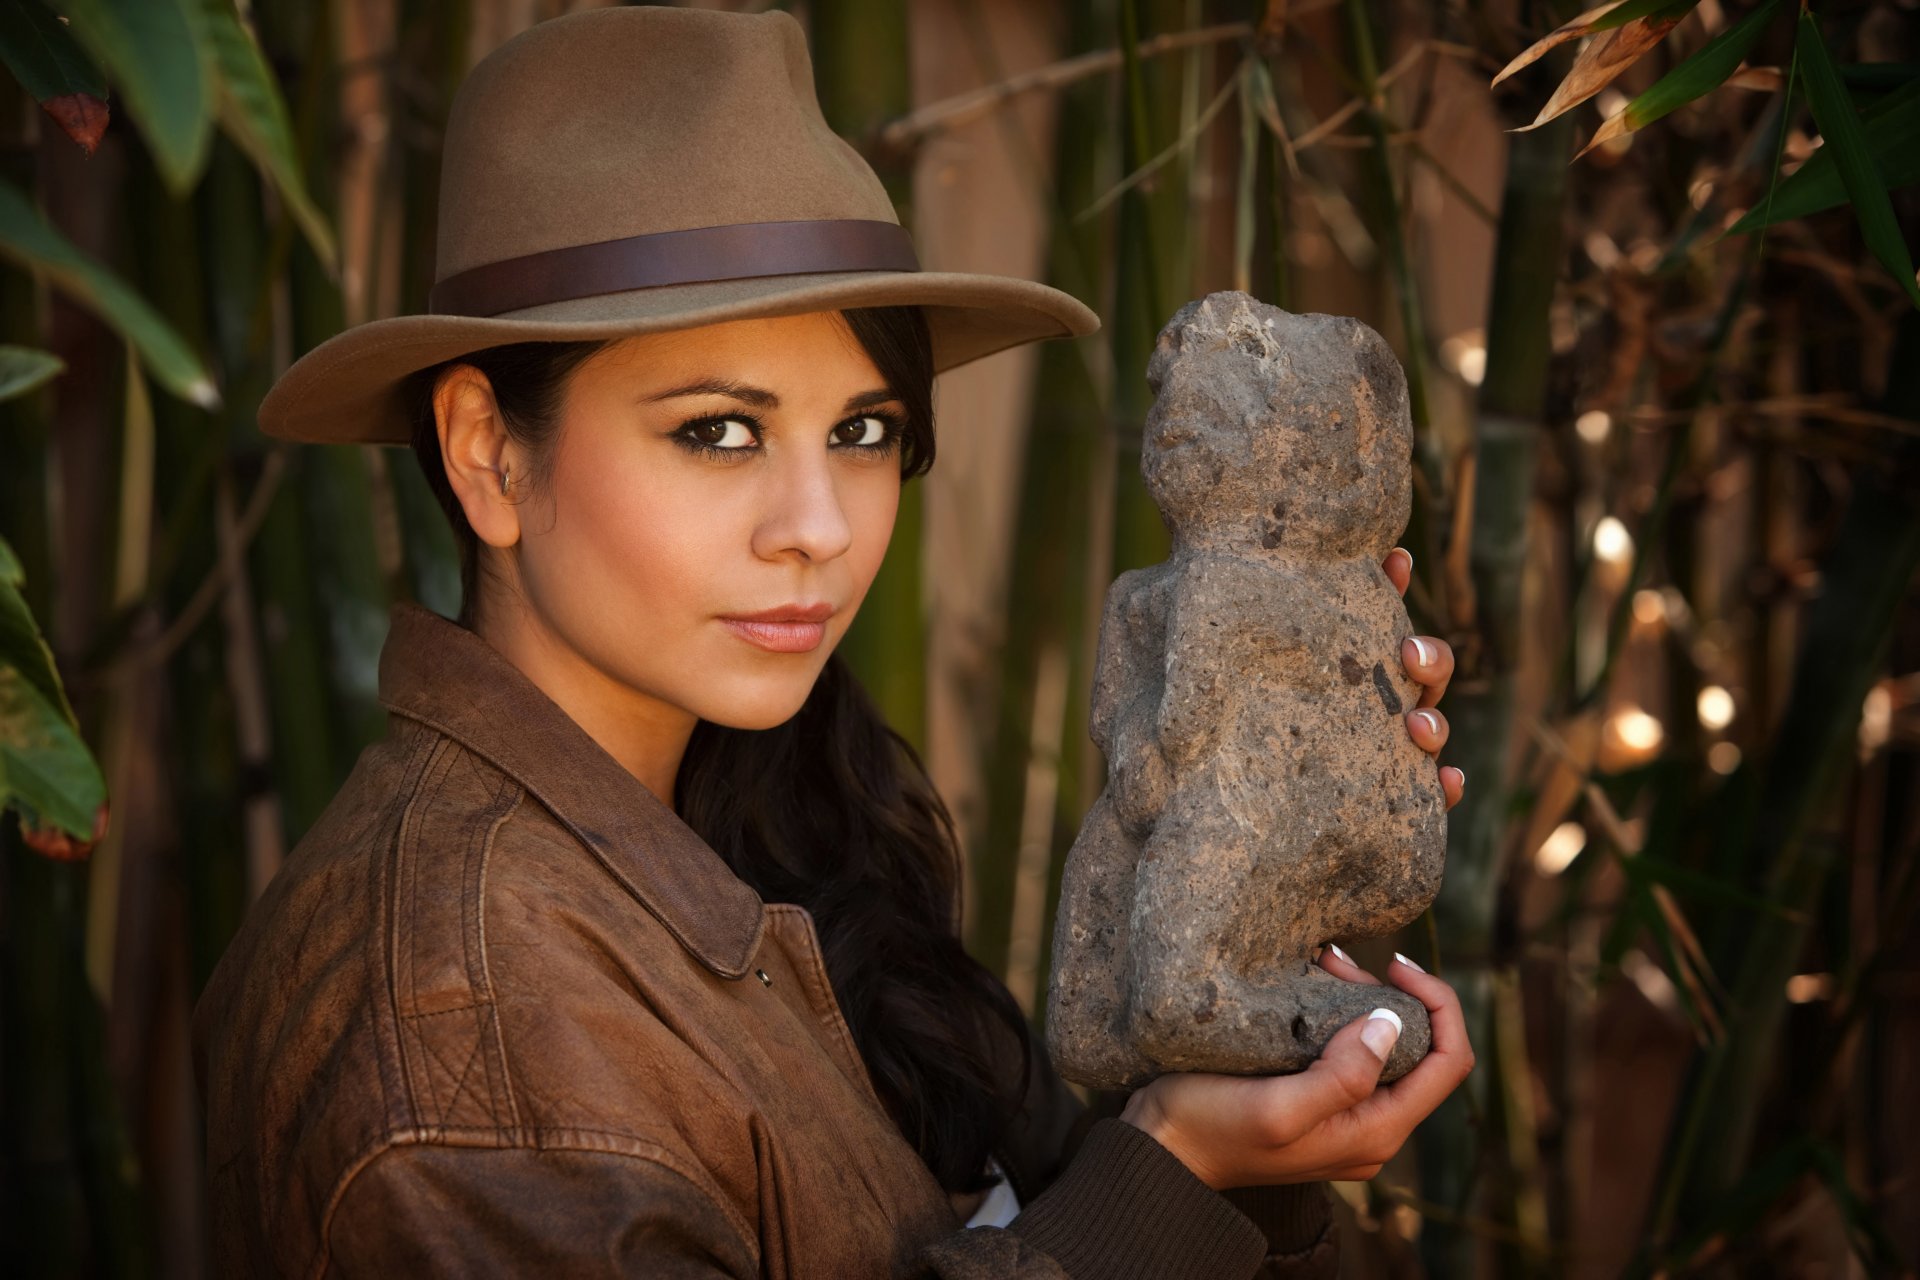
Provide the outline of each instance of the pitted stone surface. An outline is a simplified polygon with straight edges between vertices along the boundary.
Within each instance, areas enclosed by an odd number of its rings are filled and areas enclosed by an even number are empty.
[[[1131,1088],[1167,1071],[1271,1073],[1305,1069],[1339,1028],[1382,1004],[1400,1013],[1405,1029],[1382,1074],[1391,1080],[1411,1069],[1431,1044],[1425,1007],[1395,987],[1344,983],[1310,962],[1314,947],[1329,939],[1384,935],[1416,919],[1439,891],[1445,848],[1445,804],[1433,762],[1408,736],[1403,716],[1419,699],[1399,655],[1410,621],[1381,564],[1410,515],[1411,429],[1404,373],[1387,343],[1351,317],[1290,313],[1237,293],[1216,293],[1180,309],[1160,334],[1146,374],[1157,397],[1145,423],[1142,472],[1173,537],[1168,561],[1117,577],[1106,596],[1090,721],[1109,776],[1068,857],[1056,930],[1047,1022],[1050,1054],[1065,1077],[1098,1088]]]

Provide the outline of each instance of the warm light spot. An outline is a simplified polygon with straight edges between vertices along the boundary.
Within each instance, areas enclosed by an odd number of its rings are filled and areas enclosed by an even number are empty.
[[[1682,1008],[1677,989],[1667,974],[1637,949],[1624,953],[1620,963],[1620,970],[1652,1005],[1670,1014],[1680,1014]]]
[[[1833,975],[1826,973],[1793,974],[1786,983],[1786,997],[1790,1003],[1802,1004],[1831,997],[1833,989]]]
[[[1604,118],[1611,118],[1627,105],[1628,100],[1624,93],[1617,88],[1609,87],[1598,95],[1596,105],[1600,115]]]
[[[1890,735],[1893,705],[1892,693],[1884,682],[1875,685],[1868,692],[1864,701],[1859,729],[1859,751],[1863,758],[1885,747]]]
[[[1483,382],[1486,366],[1486,352],[1484,334],[1480,329],[1474,329],[1448,338],[1441,345],[1442,361],[1469,385],[1478,386]]]
[[[1593,547],[1595,555],[1604,562],[1611,564],[1624,564],[1631,559],[1633,552],[1633,540],[1623,523],[1611,515],[1602,518],[1595,527],[1593,537]]]
[[[1695,210],[1704,209],[1711,197],[1714,190],[1714,183],[1707,179],[1701,179],[1693,184],[1689,189],[1688,196],[1690,203]]]
[[[1736,709],[1733,697],[1727,689],[1718,685],[1710,685],[1701,689],[1697,697],[1697,712],[1701,725],[1708,730],[1717,732],[1726,728],[1734,718]]]
[[[1575,430],[1580,439],[1589,445],[1598,446],[1605,443],[1610,433],[1612,423],[1610,415],[1604,411],[1595,409],[1585,412],[1579,415],[1575,422]]]
[[[1724,776],[1732,774],[1738,767],[1742,758],[1740,748],[1732,742],[1722,741],[1714,744],[1708,749],[1707,760],[1710,769],[1717,774]]]
[[[1661,591],[1651,588],[1644,588],[1635,592],[1632,603],[1632,614],[1635,622],[1645,626],[1655,626],[1663,624],[1668,620],[1667,602]]]
[[[1603,231],[1593,230],[1586,235],[1583,241],[1583,246],[1587,254],[1596,267],[1603,271],[1610,269],[1619,262],[1623,255],[1616,242]]]
[[[1608,728],[1622,746],[1635,753],[1650,754],[1659,749],[1664,740],[1664,730],[1659,720],[1642,709],[1630,707],[1617,712],[1609,721]]]
[[[1559,824],[1540,846],[1535,855],[1536,869],[1545,876],[1555,876],[1564,871],[1585,847],[1588,834],[1579,823],[1568,821]]]

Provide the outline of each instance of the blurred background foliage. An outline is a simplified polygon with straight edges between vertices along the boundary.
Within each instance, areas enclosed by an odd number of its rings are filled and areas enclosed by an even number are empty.
[[[1396,945],[1451,980],[1465,997],[1481,1068],[1376,1181],[1337,1185],[1347,1275],[1910,1275],[1920,1250],[1920,946],[1916,946],[1920,631],[1909,597],[1920,548],[1920,293],[1910,255],[1920,211],[1920,17],[1912,0],[1630,0],[1584,14],[1536,0],[815,0],[790,6],[809,26],[823,110],[886,180],[930,267],[1047,277],[1103,314],[1101,335],[993,357],[940,380],[941,464],[911,491],[886,567],[845,648],[955,808],[969,861],[968,938],[1037,1014],[1062,857],[1104,776],[1084,729],[1099,603],[1115,572],[1163,557],[1166,535],[1137,475],[1154,332],[1184,300],[1231,287],[1294,310],[1357,314],[1389,336],[1407,369],[1417,433],[1414,621],[1456,648],[1448,759],[1468,772],[1440,901],[1403,938],[1341,941],[1376,969]],[[202,1275],[207,1251],[188,1023],[194,998],[251,900],[383,724],[374,675],[391,603],[458,609],[451,540],[410,458],[373,448],[286,448],[259,435],[253,410],[279,369],[348,323],[422,308],[432,276],[438,148],[450,96],[471,63],[523,27],[581,5],[535,0],[0,0],[0,51],[13,80],[0,109],[0,755],[0,1163],[9,1271],[23,1275]]]

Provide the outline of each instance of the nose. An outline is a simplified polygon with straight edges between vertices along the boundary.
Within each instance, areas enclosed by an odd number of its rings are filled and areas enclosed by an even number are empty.
[[[816,451],[788,452],[771,471],[764,516],[754,532],[753,552],[761,558],[773,561],[792,553],[814,564],[829,561],[848,551],[854,534],[842,503],[831,461],[825,449]]]

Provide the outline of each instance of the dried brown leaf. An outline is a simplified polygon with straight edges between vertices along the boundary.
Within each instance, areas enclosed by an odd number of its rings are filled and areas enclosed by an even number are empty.
[[[1532,123],[1512,131],[1519,132],[1539,127],[1600,92],[1663,38],[1679,22],[1678,18],[1646,17],[1602,33],[1580,52],[1572,69]]]
[[[1490,83],[1490,87],[1498,85],[1505,79],[1534,62],[1559,45],[1586,35],[1591,31],[1593,23],[1626,0],[1608,0],[1610,2],[1584,12],[1538,41],[1511,61]]]

